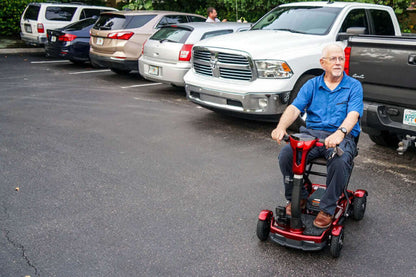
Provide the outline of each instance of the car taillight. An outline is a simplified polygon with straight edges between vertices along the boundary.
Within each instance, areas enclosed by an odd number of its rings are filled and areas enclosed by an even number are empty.
[[[190,61],[192,52],[192,49],[193,45],[191,44],[184,44],[182,48],[179,53],[179,61]]]
[[[59,36],[58,39],[59,41],[63,41],[68,42],[68,41],[72,41],[78,36],[71,34],[64,34],[66,35]]]
[[[38,23],[37,25],[37,29],[38,33],[44,33],[45,29],[44,31],[44,25],[42,23]]]
[[[347,47],[344,49],[345,57],[345,61],[344,70],[347,75],[349,75],[350,65],[350,59],[351,51],[351,47]]]
[[[115,39],[128,40],[135,34],[132,32],[115,32],[113,33],[109,33],[107,36],[108,38]]]
[[[146,39],[143,44],[142,47],[141,51],[141,55],[145,54],[144,53],[144,48],[147,41],[147,39]]]

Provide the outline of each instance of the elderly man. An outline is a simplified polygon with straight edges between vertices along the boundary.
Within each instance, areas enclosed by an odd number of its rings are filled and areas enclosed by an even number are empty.
[[[309,152],[308,160],[323,156],[327,161],[327,175],[326,184],[327,188],[320,202],[320,211],[313,223],[316,228],[326,228],[330,226],[336,207],[336,203],[349,179],[353,159],[358,151],[356,145],[360,132],[359,119],[363,112],[363,92],[360,82],[348,76],[344,72],[345,57],[343,47],[337,44],[330,44],[323,49],[320,63],[325,72],[321,75],[310,80],[301,88],[293,103],[289,105],[281,117],[277,126],[272,132],[272,138],[280,143],[286,133],[286,129],[295,121],[302,111],[307,110],[306,128],[302,127],[300,131],[325,140],[325,147],[316,147]],[[286,214],[291,215],[291,202],[293,183],[293,176],[292,167],[293,153],[289,145],[285,145],[279,155],[279,164],[284,178],[285,196],[289,202],[286,207]],[[338,145],[344,150],[344,155],[332,157],[333,148]],[[303,209],[306,205],[308,192],[303,188],[300,204]]]

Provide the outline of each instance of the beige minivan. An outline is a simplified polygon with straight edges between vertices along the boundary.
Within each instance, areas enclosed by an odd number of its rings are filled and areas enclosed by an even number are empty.
[[[103,12],[91,30],[90,45],[90,55],[91,63],[95,66],[110,68],[114,72],[121,74],[125,74],[133,70],[138,70],[138,60],[142,51],[142,46],[147,39],[160,28],[167,25],[190,22],[200,22],[205,21],[205,17],[194,14],[166,11],[119,11],[115,12]]]

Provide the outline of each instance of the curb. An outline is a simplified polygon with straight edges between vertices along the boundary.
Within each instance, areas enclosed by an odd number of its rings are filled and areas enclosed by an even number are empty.
[[[3,48],[5,49],[0,49],[0,54],[12,54],[29,53],[41,53],[45,51],[44,48]]]

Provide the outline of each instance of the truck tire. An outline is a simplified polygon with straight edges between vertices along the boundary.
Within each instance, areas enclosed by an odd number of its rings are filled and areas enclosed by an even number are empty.
[[[370,139],[375,143],[382,146],[393,147],[397,147],[398,145],[399,140],[397,136],[388,132],[384,131],[383,131],[379,134],[381,135],[369,135]]]
[[[293,102],[302,86],[309,80],[315,77],[315,75],[309,74],[305,74],[298,80],[293,89],[290,95],[290,97],[288,103],[289,105]],[[295,121],[288,129],[293,131],[295,132],[299,132],[299,128],[302,126],[306,126],[305,120],[300,116],[295,120]]]

